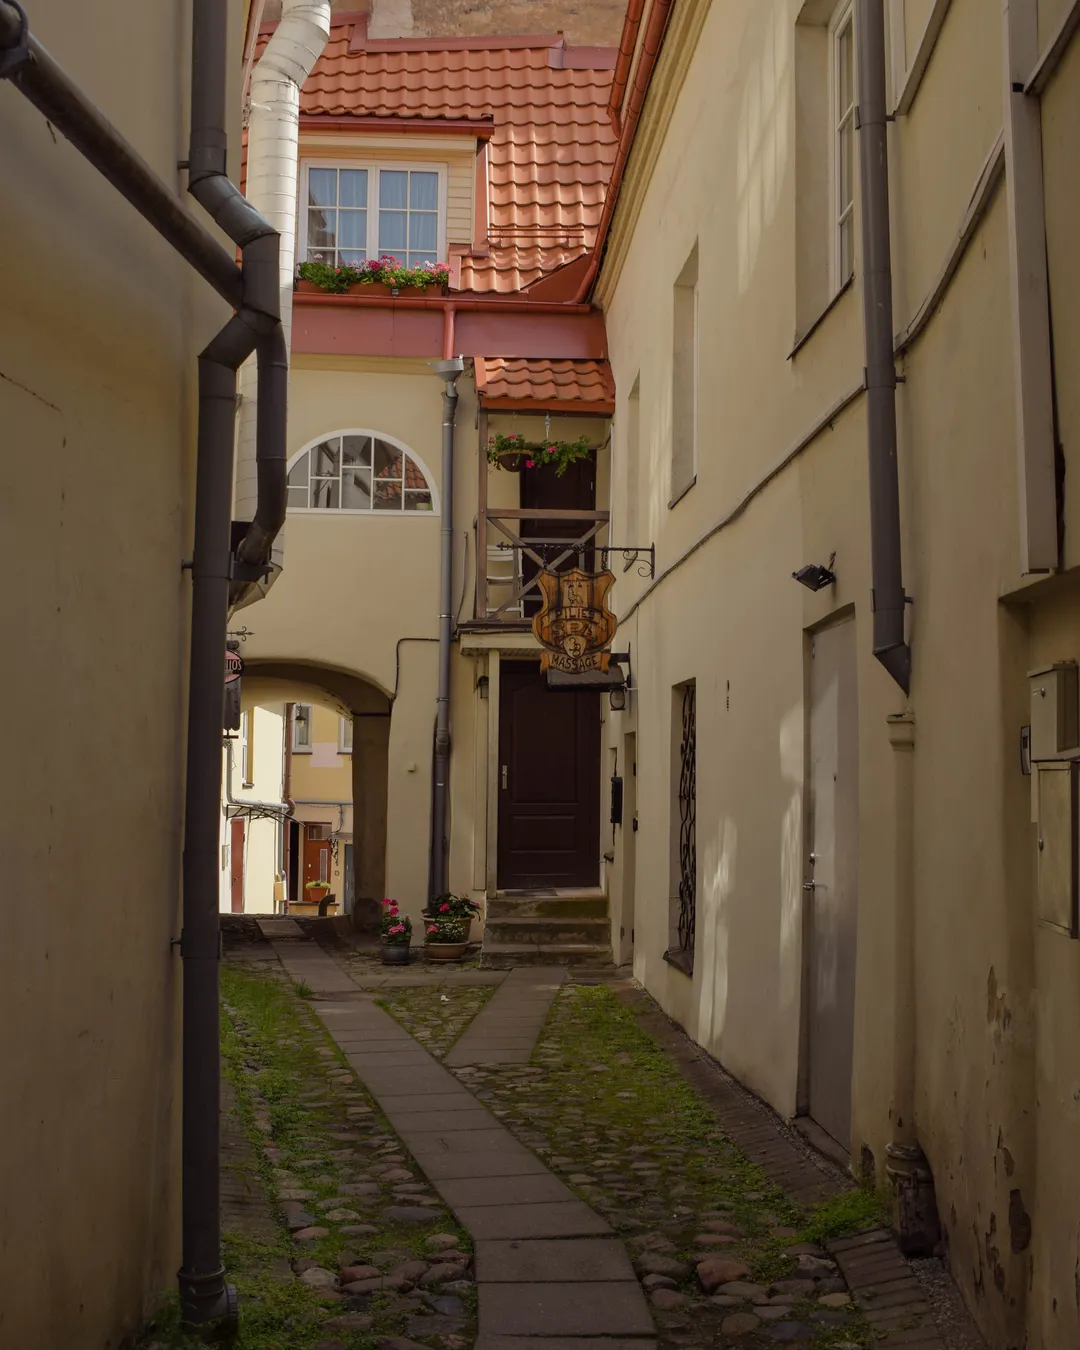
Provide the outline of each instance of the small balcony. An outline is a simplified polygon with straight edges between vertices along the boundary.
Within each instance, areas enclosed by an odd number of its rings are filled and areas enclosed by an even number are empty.
[[[607,527],[611,516],[608,511],[530,507],[487,507],[482,503],[476,526],[477,583],[475,613],[476,622],[527,628],[541,606],[540,573],[580,567],[589,572],[607,567]]]

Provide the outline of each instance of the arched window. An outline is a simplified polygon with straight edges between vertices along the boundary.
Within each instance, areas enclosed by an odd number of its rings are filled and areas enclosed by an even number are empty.
[[[435,512],[438,503],[424,467],[414,454],[390,436],[356,429],[333,433],[304,448],[290,463],[288,474],[288,508],[352,512]]]

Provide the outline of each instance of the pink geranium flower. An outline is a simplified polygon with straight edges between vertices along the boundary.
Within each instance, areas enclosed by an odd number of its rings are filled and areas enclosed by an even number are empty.
[[[533,459],[526,459],[525,464],[527,468],[531,468],[535,467]]]

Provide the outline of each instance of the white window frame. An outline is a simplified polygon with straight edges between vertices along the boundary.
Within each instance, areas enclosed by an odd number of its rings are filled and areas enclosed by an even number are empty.
[[[301,163],[301,180],[298,207],[297,238],[297,261],[302,262],[308,259],[309,170],[313,169],[366,170],[368,174],[367,236],[366,251],[367,259],[378,258],[382,252],[378,245],[378,177],[380,170],[433,172],[438,174],[437,220],[437,261],[447,261],[447,165],[427,162],[336,159],[304,159]]]
[[[403,518],[430,519],[440,514],[440,498],[430,470],[419,455],[409,446],[399,439],[384,432],[369,428],[353,427],[328,431],[312,439],[289,459],[287,465],[287,475],[300,460],[319,444],[333,438],[353,435],[374,437],[395,447],[411,458],[423,474],[431,496],[432,509],[428,511],[386,510],[377,510],[373,508],[313,507],[287,506],[288,515],[313,515],[323,517],[348,516],[395,520]]]
[[[844,0],[836,8],[828,27],[828,51],[829,169],[830,293],[835,297],[854,276],[856,248],[855,223],[855,180],[857,169],[857,143],[855,137],[855,116],[857,105],[857,60],[854,0]],[[845,108],[840,108],[839,52],[840,36],[850,26],[851,43],[851,103]],[[851,201],[845,208],[840,201],[841,184],[840,147],[842,130],[849,122],[851,127],[852,143],[852,166]],[[843,231],[847,220],[851,221],[851,266],[846,271],[843,265]]]
[[[312,729],[313,705],[298,702],[293,705],[290,733],[292,750],[292,754],[311,754],[313,749]],[[302,706],[306,711],[305,721],[307,729],[307,745],[298,744],[298,727],[296,713]]]
[[[338,747],[339,753],[351,755],[353,751],[353,736],[354,730],[353,719],[339,715],[339,724]]]

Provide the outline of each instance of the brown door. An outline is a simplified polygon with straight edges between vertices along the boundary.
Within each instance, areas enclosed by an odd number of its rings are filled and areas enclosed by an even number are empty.
[[[329,836],[331,827],[327,824],[307,824],[304,828],[304,861],[301,893],[298,899],[302,902],[312,903],[323,898],[327,892],[321,889],[314,892],[306,890],[307,883],[314,881],[329,881],[331,874],[331,860]]]
[[[809,986],[809,1113],[840,1145],[850,1148],[853,1046],[855,1027],[855,977],[857,948],[858,806],[858,745],[855,622],[849,619],[814,635],[812,645],[809,782],[812,817],[811,843],[806,890],[810,905]]]
[[[538,666],[521,663],[503,664],[500,677],[500,724],[498,862],[498,884],[501,889],[563,888],[599,885],[600,739],[600,695],[596,693],[549,693]]]
[[[231,893],[231,912],[242,913],[244,909],[244,865],[245,821],[240,818],[233,818],[230,823],[230,871]]]
[[[561,478],[549,466],[521,470],[520,493],[520,508],[592,511],[595,507],[595,464],[592,457],[570,464]],[[525,519],[521,522],[524,539],[571,540],[587,534],[590,522]],[[591,571],[595,556],[591,551],[585,554],[573,553],[559,565],[559,572],[577,566]],[[540,609],[541,593],[534,589],[525,596],[525,616],[530,617]],[[551,564],[564,549],[556,544],[539,547],[535,550]],[[524,557],[522,564],[522,575],[526,583],[536,575],[539,567],[530,557]]]

